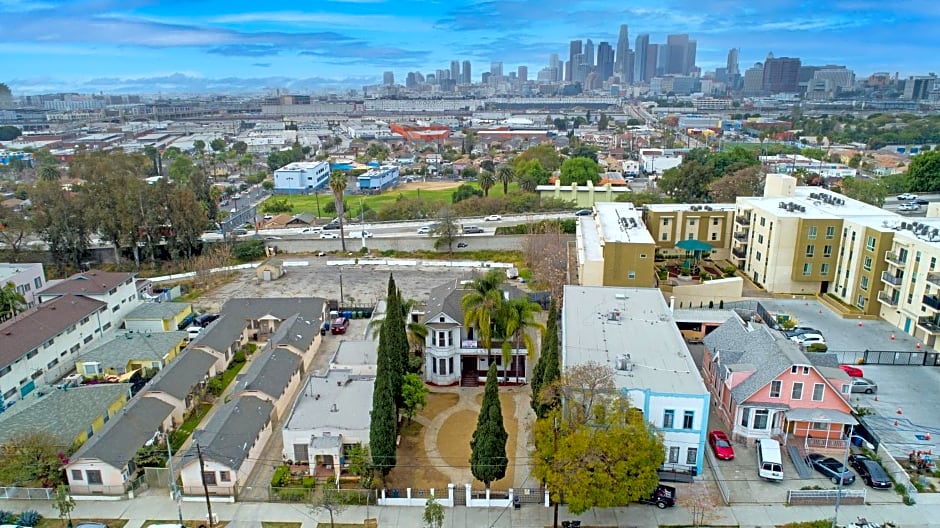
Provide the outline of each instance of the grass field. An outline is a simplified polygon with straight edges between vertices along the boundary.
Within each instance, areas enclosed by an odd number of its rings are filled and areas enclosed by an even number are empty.
[[[345,216],[350,219],[357,217],[361,213],[360,204],[370,210],[377,211],[394,202],[400,197],[411,198],[420,198],[445,204],[451,203],[452,195],[455,189],[465,182],[479,189],[477,182],[454,181],[456,182],[435,182],[407,184],[392,189],[376,195],[346,195],[345,200],[349,207]],[[317,214],[317,201],[319,201],[320,214],[323,218],[336,216],[323,211],[326,204],[334,202],[332,195],[328,192],[322,192],[316,195],[291,196],[288,201],[292,206],[292,214],[303,212]],[[490,195],[502,195],[502,185],[498,183],[490,191]],[[518,184],[512,183],[509,187],[509,193],[518,192]],[[442,183],[453,183],[449,188],[440,188]],[[430,188],[420,188],[424,185]]]

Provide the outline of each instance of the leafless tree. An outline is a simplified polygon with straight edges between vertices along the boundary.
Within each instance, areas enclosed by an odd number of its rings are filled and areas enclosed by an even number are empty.
[[[560,224],[553,222],[546,222],[541,224],[524,237],[522,246],[523,256],[526,266],[531,269],[537,281],[545,286],[550,290],[552,297],[559,301],[562,299],[563,287],[567,282],[568,260],[568,238],[564,233]]]

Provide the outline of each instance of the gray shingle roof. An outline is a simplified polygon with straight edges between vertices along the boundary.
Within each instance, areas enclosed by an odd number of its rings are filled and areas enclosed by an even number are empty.
[[[67,278],[49,285],[38,293],[40,296],[73,294],[80,295],[102,295],[129,280],[134,280],[134,274],[123,272],[105,272],[98,270],[89,270],[89,271],[75,274]]]
[[[236,394],[245,391],[259,391],[278,400],[284,392],[294,374],[302,368],[302,358],[288,350],[276,349],[267,349],[257,354],[252,361],[247,371],[239,377],[234,389]]]
[[[465,285],[460,283],[469,279],[463,278],[437,286],[430,291],[424,323],[435,322],[437,316],[442,312],[462,324],[465,316],[461,305],[463,297],[472,290],[469,284]],[[499,288],[510,300],[527,295],[514,286],[503,284]]]
[[[191,392],[194,387],[202,381],[208,373],[212,364],[216,362],[217,358],[208,352],[196,349],[185,349],[181,354],[162,369],[151,381],[145,390],[164,392],[180,400],[184,400]]]
[[[82,353],[76,361],[81,362],[98,362],[103,369],[112,368],[124,368],[130,360],[162,361],[165,356],[185,339],[187,332],[174,331],[170,332],[142,333],[126,332]]]
[[[49,388],[50,392],[38,397],[39,391],[34,391],[8,410],[0,415],[0,444],[4,444],[17,434],[25,431],[36,430],[52,435],[64,445],[68,445],[81,434],[98,418],[106,414],[110,406],[124,395],[129,393],[131,385],[126,383],[91,385],[71,388],[63,390]]]
[[[770,329],[763,325],[749,325],[736,316],[729,319],[706,337],[703,344],[711,351],[712,359],[717,353],[720,370],[720,375],[724,379],[729,372],[754,372],[731,390],[732,399],[739,403],[743,402],[794,364],[810,365],[810,362],[796,344],[782,336],[775,336]]]
[[[305,297],[307,298],[291,297],[293,298],[249,298],[231,299],[224,304],[220,311],[221,317],[204,330],[201,335],[193,341],[194,345],[205,346],[222,353],[234,344],[239,338],[249,320],[256,320],[266,315],[271,315],[281,320],[285,320],[294,315],[300,315],[303,319],[312,321],[312,326],[318,326],[322,322],[320,318],[323,312],[324,300],[320,298]]]
[[[0,339],[3,345],[0,349],[0,368],[10,365],[33,349],[78,323],[85,317],[91,315],[107,306],[105,303],[82,296],[68,296],[47,301],[33,309],[18,315],[16,319],[12,319],[0,324]]]
[[[76,451],[70,460],[77,461],[83,459],[99,459],[118,469],[123,469],[141,447],[150,440],[173,410],[173,406],[159,399],[146,397],[137,397],[132,400],[101,429]]]
[[[172,302],[147,302],[142,304],[130,312],[125,318],[129,320],[153,320],[155,319],[168,320],[183,312],[192,305],[188,303]]]
[[[215,461],[235,470],[240,468],[260,433],[271,420],[274,407],[272,403],[254,396],[240,396],[220,408],[215,412],[202,430],[195,431],[194,440],[201,445],[205,458]],[[196,449],[194,444],[186,454],[195,459]]]

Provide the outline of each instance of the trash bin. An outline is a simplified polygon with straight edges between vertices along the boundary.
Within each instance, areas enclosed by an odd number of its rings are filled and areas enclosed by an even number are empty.
[[[852,444],[857,447],[861,446],[863,441],[863,437],[856,435],[855,434],[852,438]]]
[[[514,509],[518,509],[517,510],[521,508],[521,497],[517,496],[514,496],[513,501],[513,502]]]

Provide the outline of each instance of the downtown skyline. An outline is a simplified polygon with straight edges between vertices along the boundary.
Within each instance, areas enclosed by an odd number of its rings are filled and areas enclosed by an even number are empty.
[[[592,39],[595,46],[606,41],[616,50],[621,23],[629,27],[631,50],[637,35],[649,33],[651,43],[665,43],[667,34],[686,34],[697,42],[697,64],[703,72],[724,66],[729,48],[740,48],[740,68],[744,70],[768,55],[800,57],[804,64],[844,64],[862,76],[881,71],[907,76],[936,71],[936,43],[931,41],[933,26],[940,21],[940,8],[921,0],[888,5],[862,0],[817,3],[811,8],[789,0],[774,0],[755,4],[734,0],[695,4],[689,0],[641,1],[628,8],[597,1],[523,0],[487,1],[340,0],[317,2],[316,7],[289,0],[270,7],[242,1],[168,2],[97,0],[0,0],[4,31],[0,33],[0,54],[6,59],[3,80],[18,94],[69,91],[87,92],[258,91],[304,80],[299,86],[333,88],[381,84],[384,71],[393,71],[398,82],[410,71],[428,72],[447,67],[454,60],[472,62],[475,83],[492,62],[502,62],[507,72],[526,65],[531,74],[546,66],[552,52],[566,58],[570,40]]]

